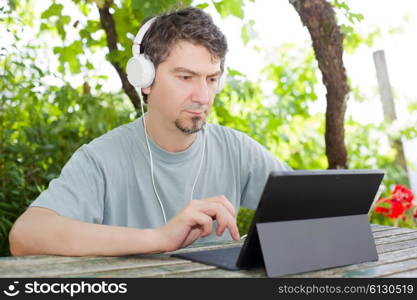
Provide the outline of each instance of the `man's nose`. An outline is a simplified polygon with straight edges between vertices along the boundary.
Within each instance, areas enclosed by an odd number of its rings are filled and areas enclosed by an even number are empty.
[[[199,80],[194,87],[192,98],[192,101],[197,102],[203,104],[207,104],[210,100],[210,93],[208,85],[206,81],[207,80]]]

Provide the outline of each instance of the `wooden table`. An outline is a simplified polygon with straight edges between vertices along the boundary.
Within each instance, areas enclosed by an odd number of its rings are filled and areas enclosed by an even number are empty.
[[[206,265],[172,257],[168,254],[159,254],[157,255],[146,255],[123,257],[69,257],[47,256],[11,257],[0,257],[0,277],[119,277],[236,277],[266,277],[264,268],[241,271],[229,271]],[[376,225],[371,225],[373,232],[379,256],[379,261],[353,265],[294,275],[285,277],[417,277],[417,230]],[[199,246],[198,249],[209,249],[235,246],[240,242],[232,242],[224,244],[210,244],[203,246]],[[197,248],[187,248],[177,252],[195,251]]]

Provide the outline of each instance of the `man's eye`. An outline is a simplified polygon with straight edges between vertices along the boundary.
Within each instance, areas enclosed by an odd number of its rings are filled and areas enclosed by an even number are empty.
[[[192,77],[190,76],[180,76],[181,79],[187,81],[191,80]]]
[[[209,82],[210,82],[214,83],[218,81],[218,78],[216,77],[211,77],[210,79],[209,77]]]

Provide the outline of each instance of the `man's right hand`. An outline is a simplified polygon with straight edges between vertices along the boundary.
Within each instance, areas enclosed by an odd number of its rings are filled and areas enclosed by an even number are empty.
[[[166,224],[157,229],[162,239],[163,248],[165,252],[174,251],[180,248],[188,246],[201,237],[206,237],[212,233],[213,221],[216,220],[218,224],[216,232],[218,236],[222,235],[225,230],[228,229],[233,239],[239,240],[239,235],[238,228],[236,224],[236,213],[232,205],[224,195],[198,200],[193,200],[179,213]]]

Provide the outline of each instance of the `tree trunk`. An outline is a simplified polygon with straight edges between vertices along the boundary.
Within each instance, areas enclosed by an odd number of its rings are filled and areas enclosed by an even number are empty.
[[[344,141],[344,118],[349,90],[342,58],[343,52],[343,36],[336,22],[334,10],[330,4],[324,0],[289,0],[299,14],[302,21],[303,25],[307,27],[311,36],[316,58],[323,77],[323,82],[327,88],[326,129],[325,135],[326,153],[330,169],[341,168],[347,168],[347,153]]]
[[[113,1],[109,1],[105,1],[102,6],[98,6],[99,14],[100,15],[101,27],[105,30],[106,34],[107,45],[110,53],[114,51],[118,51],[117,42],[117,35],[115,23],[109,9]],[[138,94],[135,88],[128,82],[127,75],[124,69],[120,65],[117,61],[110,61],[116,70],[121,80],[123,89],[127,94],[136,110],[139,110],[140,106],[140,99]]]

